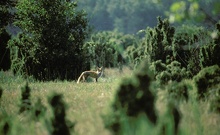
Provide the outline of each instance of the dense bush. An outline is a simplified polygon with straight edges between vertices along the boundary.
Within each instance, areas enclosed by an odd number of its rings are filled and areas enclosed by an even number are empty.
[[[210,45],[207,45],[201,48],[200,51],[200,56],[201,62],[200,60],[200,65],[202,68],[210,66],[215,65],[215,64],[220,65],[220,56],[219,58],[220,45],[212,44],[208,44]]]
[[[196,26],[192,25],[183,25],[175,28],[170,25],[167,19],[162,20],[159,16],[158,19],[158,23],[156,27],[152,28],[148,28],[144,31],[143,29],[140,33],[145,32],[145,36],[142,40],[138,40],[138,46],[129,46],[126,51],[127,56],[129,59],[129,63],[134,67],[138,65],[142,60],[148,58],[152,63],[160,59],[162,63],[169,64],[173,61],[178,61],[181,65],[183,67],[190,73],[189,77],[193,77],[195,75],[204,67],[213,65],[219,63],[219,58],[218,53],[220,48],[218,44],[219,32],[217,32],[217,35],[213,41],[210,35],[210,31],[201,27]],[[164,72],[162,76],[167,76],[170,72]]]
[[[175,101],[187,101],[189,99],[188,84],[182,81],[183,82],[172,82],[167,85],[166,88],[168,90],[169,98],[174,100]]]
[[[156,27],[153,29],[149,29],[149,31],[146,31],[146,41],[145,43],[148,49],[147,50],[149,54],[151,62],[152,61],[162,60],[162,62],[164,62],[166,61],[166,57],[168,54],[169,56],[171,51],[170,48],[171,46],[173,41],[173,37],[175,32],[175,28],[170,26],[170,25],[167,19],[161,20],[160,16],[159,18],[158,16],[158,22],[157,27]]]
[[[154,62],[153,62],[150,67],[151,71],[153,71],[155,75],[156,80],[161,84],[167,84],[169,80],[170,81],[174,81],[179,82],[189,77],[189,72],[187,72],[186,68],[182,67],[180,62],[176,61],[172,61],[171,63],[166,65],[164,62],[163,64],[161,60],[159,60]]]
[[[220,69],[218,65],[214,65],[214,66],[207,67],[202,69],[193,79],[197,87],[198,98],[201,99],[203,99],[206,95],[209,89],[214,86],[220,83]]]
[[[167,56],[172,56],[172,47],[173,39],[175,31],[175,28],[170,26],[169,21],[166,19],[162,20],[159,16],[158,19],[157,17],[158,21],[157,26],[153,28],[149,28],[149,26],[146,30],[142,30],[138,32],[141,33],[143,33],[143,31],[145,35],[143,39],[139,40],[139,38],[137,41],[138,45],[136,46],[131,46],[126,49],[127,53],[129,60],[129,61],[132,65],[132,66],[136,67],[140,64],[143,59],[148,59],[152,62],[159,60],[163,60],[161,61],[165,63],[166,61],[166,59]]]
[[[10,44],[12,63],[12,71],[24,73],[22,74],[32,75],[38,80],[69,79],[75,79],[81,71],[87,68],[88,63],[86,63],[83,53],[82,48],[85,39],[87,35],[87,24],[88,22],[83,11],[77,11],[77,6],[75,2],[68,2],[63,0],[47,1],[42,0],[38,1],[20,0],[16,7],[16,20],[13,24],[21,29],[21,34],[18,34],[14,39],[10,40]]]
[[[100,32],[92,34],[89,40],[85,43],[83,47],[84,53],[86,56],[88,62],[89,60],[91,68],[93,66],[116,67],[119,63],[124,64],[126,64],[126,56],[124,56],[124,51],[127,47],[135,44],[135,38],[131,35],[125,35],[121,33],[115,32],[105,31],[107,32]]]
[[[200,52],[200,56],[201,62],[200,60],[200,65],[202,68],[214,65],[218,64],[216,65],[220,66],[220,54],[219,56],[220,48],[220,23],[216,24],[216,32],[213,33],[216,34],[216,35],[213,40],[213,42],[211,42],[208,44],[202,47],[201,46]]]
[[[172,45],[173,55],[174,59],[180,62],[183,67],[187,68],[188,72],[189,70],[191,74],[191,78],[194,74],[195,76],[201,69],[200,65],[199,64],[199,57],[200,47],[210,42],[211,39],[209,35],[208,34],[207,30],[202,27],[200,27],[192,25],[183,25],[181,26],[176,28],[176,32],[174,38],[173,47]]]

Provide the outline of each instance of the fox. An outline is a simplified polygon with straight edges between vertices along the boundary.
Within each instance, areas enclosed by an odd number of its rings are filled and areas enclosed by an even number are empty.
[[[101,68],[97,68],[97,71],[86,71],[82,72],[77,81],[77,83],[81,83],[79,82],[81,81],[85,82],[88,77],[90,77],[95,78],[96,82],[98,82],[98,78],[102,75],[103,71],[103,67],[99,67]]]

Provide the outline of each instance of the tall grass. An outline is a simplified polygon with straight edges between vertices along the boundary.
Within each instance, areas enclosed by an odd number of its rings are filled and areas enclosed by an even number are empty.
[[[51,124],[51,120],[53,117],[53,110],[49,103],[49,97],[55,93],[63,94],[63,100],[66,106],[66,118],[67,123],[75,123],[74,127],[69,129],[71,134],[84,135],[111,135],[112,133],[107,129],[105,127],[102,117],[107,114],[112,113],[112,105],[115,98],[116,91],[120,84],[121,78],[125,76],[129,76],[133,73],[128,69],[123,70],[123,73],[119,73],[118,69],[105,69],[105,74],[100,78],[98,83],[93,82],[76,84],[76,81],[61,81],[47,82],[29,81],[29,86],[31,90],[30,99],[33,107],[35,107],[36,103],[40,100],[42,104],[46,108],[45,113],[38,119],[33,118],[33,114],[30,110],[19,114],[19,112],[21,101],[21,88],[25,86],[26,80],[18,76],[14,76],[9,72],[0,72],[0,85],[3,90],[2,96],[0,100],[0,124],[1,134],[3,134],[8,127],[7,134],[12,135],[27,135],[31,134],[36,135],[50,135],[52,130]],[[220,126],[220,116],[218,113],[210,111],[210,103],[209,99],[200,101],[196,100],[195,93],[196,89],[191,80],[187,80],[192,84],[189,91],[189,101],[178,102],[178,106],[181,114],[179,129],[179,135],[186,135],[190,134],[195,135],[217,135],[220,131],[219,124]],[[145,115],[139,115],[135,121],[129,120],[125,118],[122,119],[123,127],[123,134],[130,135],[137,134],[135,135],[160,134],[160,131],[162,124],[156,126],[152,126]],[[169,97],[168,90],[165,88],[155,87],[156,98],[155,107],[161,123],[165,122],[170,116],[166,114]],[[168,121],[167,126],[174,124]],[[173,133],[168,131],[168,135]]]

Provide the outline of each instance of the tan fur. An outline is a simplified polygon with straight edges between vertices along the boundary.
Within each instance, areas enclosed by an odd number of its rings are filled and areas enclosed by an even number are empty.
[[[97,83],[99,77],[101,76],[103,68],[102,70],[102,66],[101,68],[97,68],[97,71],[86,71],[82,72],[77,81],[78,84],[81,80],[82,81],[85,82],[88,77],[96,78],[95,79]]]

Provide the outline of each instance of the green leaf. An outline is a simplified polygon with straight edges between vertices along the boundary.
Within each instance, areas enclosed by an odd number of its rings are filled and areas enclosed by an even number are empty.
[[[174,2],[171,6],[170,8],[171,12],[183,12],[186,8],[186,2],[182,1],[178,2]]]
[[[212,12],[214,15],[218,15],[220,12],[220,2],[215,2],[214,7]]]

